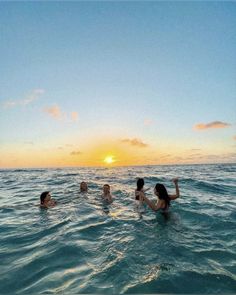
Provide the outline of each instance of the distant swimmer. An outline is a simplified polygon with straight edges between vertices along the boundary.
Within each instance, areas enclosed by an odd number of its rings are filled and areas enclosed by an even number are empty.
[[[80,184],[80,192],[84,192],[83,193],[88,191],[88,186],[86,182],[82,181]]]
[[[179,193],[178,178],[176,178],[172,180],[175,186],[176,193],[172,195],[169,195],[164,185],[159,183],[157,183],[154,189],[154,193],[158,198],[156,204],[151,201],[143,194],[142,193],[142,198],[145,203],[152,209],[155,211],[161,210],[162,213],[167,213],[169,209],[171,201],[176,199],[179,198],[180,194]]]
[[[103,193],[102,197],[104,201],[105,200],[110,203],[113,201],[112,194],[111,196],[110,190],[110,186],[107,184],[106,183],[103,187]]]
[[[53,199],[52,199],[49,191],[45,191],[47,192],[43,192],[40,197],[40,206],[44,208],[54,207],[55,206],[57,202]]]

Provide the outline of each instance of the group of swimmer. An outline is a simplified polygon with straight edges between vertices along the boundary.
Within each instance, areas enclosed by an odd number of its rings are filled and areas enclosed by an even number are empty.
[[[135,204],[140,207],[144,204],[146,204],[154,211],[162,210],[160,211],[164,213],[168,212],[170,205],[171,201],[176,199],[180,197],[178,182],[178,178],[175,178],[172,180],[175,186],[175,194],[168,194],[166,188],[163,184],[159,183],[155,184],[154,193],[157,197],[157,200],[154,202],[148,199],[145,193],[149,189],[144,189],[144,179],[140,177],[137,181],[137,187],[135,190]],[[41,194],[40,199],[40,206],[43,208],[47,208],[54,207],[57,202],[53,199],[52,199],[49,191],[46,191]],[[109,203],[113,203],[113,198],[111,194],[109,184],[103,184],[103,194],[101,195],[101,199]],[[80,184],[80,193],[84,193],[88,192],[88,186],[86,182],[82,181]]]

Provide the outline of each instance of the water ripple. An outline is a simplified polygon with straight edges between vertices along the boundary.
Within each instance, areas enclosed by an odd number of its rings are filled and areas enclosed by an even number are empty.
[[[0,274],[0,286],[1,294],[26,294],[43,293],[47,294],[110,293],[225,293],[235,293],[236,274],[235,250],[236,206],[235,194],[236,165],[218,165],[120,167],[112,169],[102,168],[32,169],[0,170],[1,185],[0,192],[0,259],[1,263]],[[181,199],[171,205],[171,213],[165,218],[160,213],[156,214],[147,208],[143,215],[134,210],[133,197],[136,180],[140,176],[145,177],[146,187],[152,188],[147,195],[154,200],[153,189],[157,181],[166,185],[169,192],[173,191],[172,177],[180,176]],[[50,190],[53,196],[58,202],[57,206],[48,210],[38,207],[40,192]],[[114,199],[113,204],[107,204],[101,201],[102,186],[106,182],[110,184]],[[79,194],[79,183],[83,180],[88,181],[89,190],[88,194]]]

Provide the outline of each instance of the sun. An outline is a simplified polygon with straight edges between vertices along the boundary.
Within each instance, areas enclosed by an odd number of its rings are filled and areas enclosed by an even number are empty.
[[[106,156],[104,160],[104,162],[107,164],[111,164],[115,162],[113,161],[115,161],[113,156]]]

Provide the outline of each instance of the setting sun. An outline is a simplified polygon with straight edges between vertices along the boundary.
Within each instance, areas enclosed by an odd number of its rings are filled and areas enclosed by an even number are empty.
[[[108,164],[112,164],[114,161],[114,157],[112,156],[107,156],[104,160],[105,163]]]

